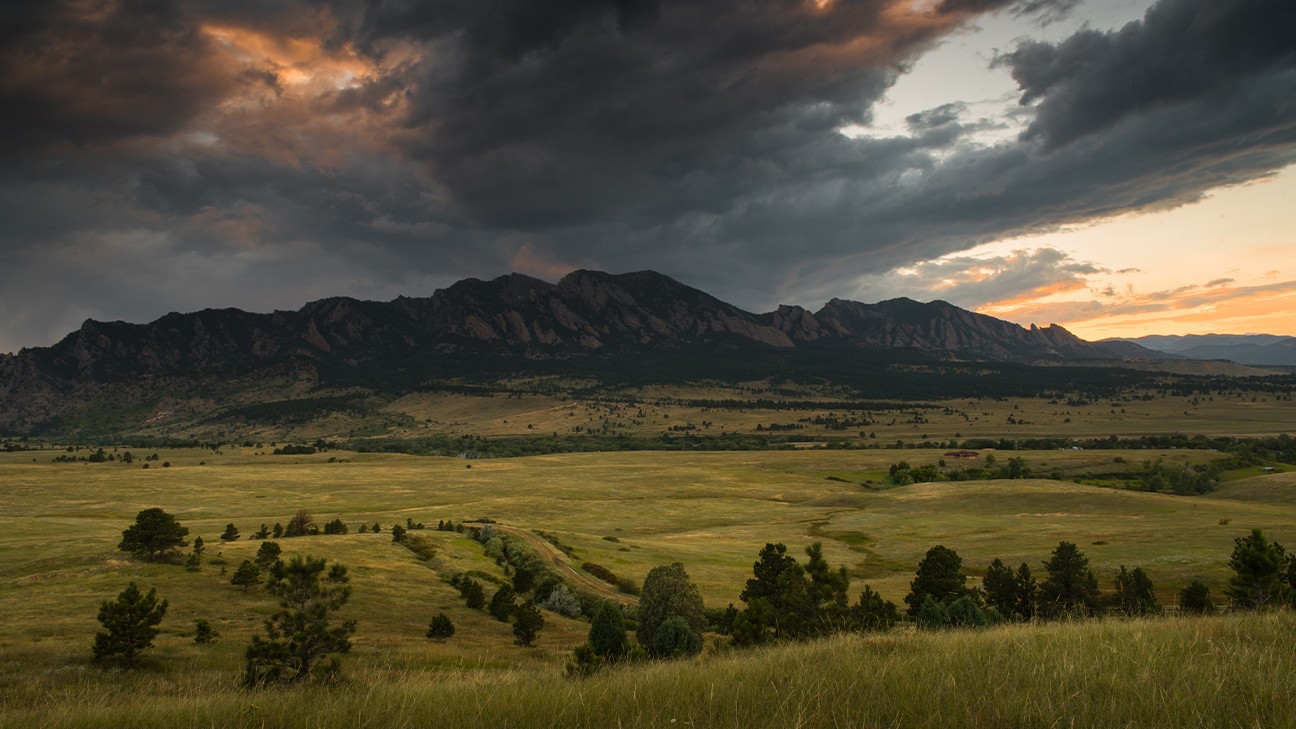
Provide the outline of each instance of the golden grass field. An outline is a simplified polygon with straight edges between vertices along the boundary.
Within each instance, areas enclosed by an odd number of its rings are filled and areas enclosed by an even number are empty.
[[[1168,605],[1191,579],[1204,579],[1220,600],[1233,539],[1257,527],[1276,540],[1296,545],[1296,471],[1228,481],[1206,498],[1143,493],[1048,480],[960,482],[883,487],[891,462],[933,463],[940,450],[786,451],[710,453],[620,452],[477,460],[334,452],[305,456],[264,456],[265,449],[227,447],[224,451],[162,450],[150,469],[118,463],[51,463],[60,450],[0,455],[0,726],[416,726],[452,706],[474,726],[670,726],[666,715],[701,726],[854,726],[1042,725],[1059,710],[1089,726],[1102,725],[1103,707],[1126,706],[1130,726],[1158,726],[1157,716],[1183,719],[1170,725],[1292,725],[1278,707],[1292,700],[1290,632],[1296,623],[1286,616],[1002,628],[980,634],[883,636],[730,655],[717,640],[698,661],[615,671],[584,683],[560,678],[570,650],[585,640],[589,624],[548,613],[536,648],[516,648],[508,625],[466,608],[444,577],[469,569],[503,580],[501,571],[464,535],[429,530],[417,533],[437,545],[437,557],[426,562],[390,540],[390,524],[489,517],[515,528],[553,533],[587,560],[639,581],[653,566],[682,561],[710,607],[735,603],[762,544],[784,541],[799,558],[811,541],[823,541],[829,561],[849,567],[856,595],[866,582],[899,605],[924,551],[937,543],[956,549],[974,579],[995,556],[1037,571],[1059,540],[1075,541],[1088,556],[1105,592],[1120,564],[1145,567]],[[285,522],[303,507],[320,523],[341,517],[351,534],[278,540],[287,553],[328,557],[350,567],[354,597],[341,614],[359,621],[344,688],[246,693],[237,688],[244,646],[275,606],[264,590],[244,592],[219,572],[253,555],[259,543],[246,538],[262,523]],[[97,607],[131,581],[157,589],[171,606],[146,668],[131,674],[101,670],[89,661]],[[208,544],[208,560],[200,572],[132,561],[115,546],[140,508],[164,507]],[[1199,451],[1050,451],[1001,453],[1026,458],[1032,469],[1073,474],[1156,458],[1202,462],[1218,455]],[[1213,681],[1240,695],[1223,672],[1261,660],[1239,722],[1211,706],[1197,681]],[[907,681],[938,680],[931,715],[885,695]],[[459,632],[443,644],[422,637],[428,621],[437,611],[450,615]],[[207,618],[222,635],[212,647],[192,644],[193,621]],[[1039,694],[1002,701],[998,694],[1020,681]],[[217,537],[230,521],[245,537],[222,546]],[[1019,660],[1013,673],[990,679],[988,669]],[[1160,676],[1183,662],[1193,663],[1191,675]],[[359,524],[382,524],[380,534],[356,534]],[[1154,696],[1130,687],[1151,680]],[[772,681],[778,703],[760,689]],[[907,701],[929,701],[910,687]],[[1069,692],[1090,692],[1093,704]]]

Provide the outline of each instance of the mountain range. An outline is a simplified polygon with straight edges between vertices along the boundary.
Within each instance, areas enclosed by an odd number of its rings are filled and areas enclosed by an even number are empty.
[[[1121,341],[1132,343],[1162,352],[1191,359],[1216,360],[1227,360],[1241,364],[1264,366],[1296,366],[1296,337],[1264,334],[1233,335],[1229,334],[1205,334],[1201,335],[1155,335],[1136,338],[1126,338],[1101,340],[1106,343]]]
[[[849,358],[852,353],[899,353],[926,361],[998,362],[1048,364],[1176,357],[1126,341],[1087,342],[1056,325],[1027,328],[937,301],[924,303],[902,298],[868,304],[834,298],[814,313],[799,306],[782,306],[768,313],[750,313],[658,273],[647,271],[617,275],[580,269],[554,284],[515,273],[487,281],[467,279],[422,298],[401,297],[386,303],[334,297],[309,303],[298,310],[256,314],[229,308],[170,314],[148,324],[89,320],[53,346],[28,348],[0,357],[0,432],[26,432],[93,398],[111,397],[120,408],[177,388],[201,395],[202,388],[239,379],[274,400],[276,384],[304,377],[358,385],[398,381],[408,390],[431,376],[454,377],[467,360],[503,362],[518,372],[547,363],[579,363],[586,369],[619,362],[702,353],[754,362],[786,352],[823,353]]]

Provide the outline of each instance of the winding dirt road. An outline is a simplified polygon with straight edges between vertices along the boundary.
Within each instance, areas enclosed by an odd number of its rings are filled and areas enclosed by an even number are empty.
[[[520,538],[530,544],[545,561],[554,568],[559,576],[588,591],[605,598],[623,604],[638,605],[638,598],[621,592],[610,585],[580,570],[572,564],[564,553],[546,540],[531,532],[518,528],[495,523],[490,525],[495,531]],[[480,528],[487,525],[484,523],[469,522],[464,525]]]

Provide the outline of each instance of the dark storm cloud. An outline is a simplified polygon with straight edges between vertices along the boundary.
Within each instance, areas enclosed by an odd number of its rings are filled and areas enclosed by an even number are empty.
[[[74,2],[70,0],[13,0],[0,13],[0,107],[0,154],[64,143],[83,146],[136,135],[165,133],[178,128],[231,86],[210,43],[181,5],[165,0],[122,0],[118,2]]]
[[[164,2],[88,0],[81,2],[7,3],[0,12],[4,166],[0,171],[0,235],[8,264],[0,270],[0,350],[49,341],[85,317],[142,319],[200,306],[288,307],[323,295],[421,295],[464,275],[493,276],[514,268],[551,277],[571,267],[654,268],[752,308],[849,294],[860,276],[937,257],[990,240],[1130,210],[1179,205],[1217,186],[1262,177],[1296,156],[1296,79],[1287,2],[1162,0],[1144,21],[1113,34],[1084,31],[1057,45],[1029,43],[1000,59],[1018,81],[1034,121],[1021,141],[976,147],[970,136],[989,125],[957,102],[911,116],[905,136],[847,138],[838,129],[870,122],[873,106],[909,65],[939,41],[989,9],[1051,17],[1075,2],[947,0],[928,12],[911,12],[909,0],[836,0],[595,1],[476,0],[339,2]]]
[[[1238,85],[1265,84],[1272,93],[1288,92],[1296,55],[1296,4],[1286,0],[1254,0],[1222,2],[1215,0],[1166,0],[1153,6],[1142,23],[1131,23],[1116,33],[1083,30],[1060,44],[1027,43],[1003,58],[1023,92],[1022,103],[1039,102],[1036,117],[1024,136],[1053,149],[1110,128],[1130,117],[1180,105],[1227,99]]]

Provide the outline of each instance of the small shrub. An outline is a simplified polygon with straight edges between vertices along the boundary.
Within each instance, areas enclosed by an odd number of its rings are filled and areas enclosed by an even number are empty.
[[[443,641],[453,636],[455,632],[455,627],[447,615],[440,613],[433,617],[429,624],[426,637],[433,640]]]

